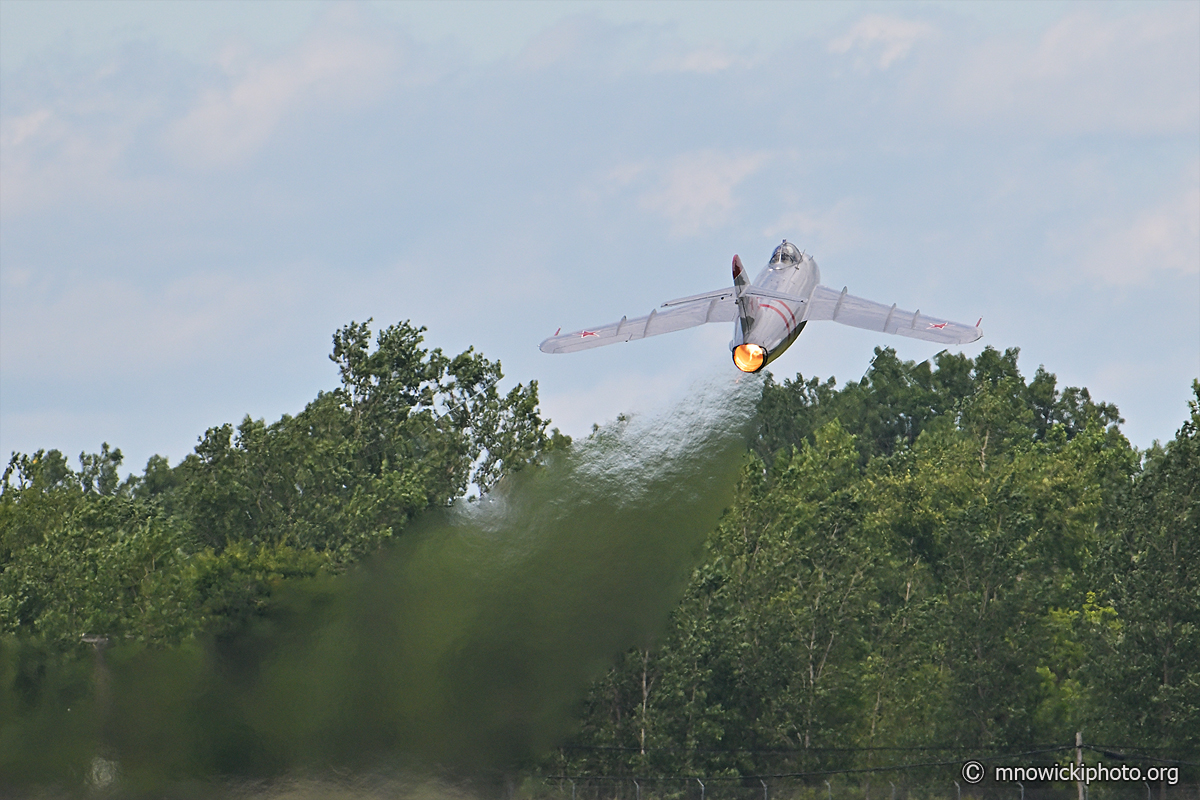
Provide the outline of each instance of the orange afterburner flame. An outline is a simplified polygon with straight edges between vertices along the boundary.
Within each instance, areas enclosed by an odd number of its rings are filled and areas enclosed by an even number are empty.
[[[766,350],[757,344],[741,344],[733,352],[733,359],[736,367],[744,372],[751,373],[758,371],[765,364]]]

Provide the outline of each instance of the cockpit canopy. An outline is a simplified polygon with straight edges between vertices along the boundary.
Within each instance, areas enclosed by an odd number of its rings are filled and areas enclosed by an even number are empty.
[[[783,267],[799,264],[802,258],[801,251],[796,246],[785,239],[780,246],[775,249],[771,258],[770,266],[777,269]]]

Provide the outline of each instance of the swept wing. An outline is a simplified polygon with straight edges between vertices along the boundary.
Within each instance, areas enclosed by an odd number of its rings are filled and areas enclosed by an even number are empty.
[[[846,288],[840,291],[818,284],[810,295],[805,320],[828,320],[855,327],[945,344],[963,344],[975,341],[984,335],[978,325],[974,327],[898,308],[895,304],[888,306],[848,294]]]
[[[645,316],[629,319],[625,317],[614,323],[550,337],[541,343],[540,348],[545,353],[567,353],[619,342],[625,342],[676,331],[712,322],[729,322],[737,319],[737,307],[734,301],[733,287],[669,301]]]

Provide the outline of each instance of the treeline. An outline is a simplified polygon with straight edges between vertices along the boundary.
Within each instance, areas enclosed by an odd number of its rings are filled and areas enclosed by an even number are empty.
[[[654,646],[629,651],[586,693],[573,739],[527,768],[545,775],[756,775],[879,767],[948,746],[1012,753],[1067,742],[1082,729],[1090,742],[1193,761],[1200,748],[1200,382],[1190,418],[1168,445],[1138,452],[1120,432],[1118,410],[1040,369],[1028,382],[1018,370],[1017,352],[986,349],[976,358],[944,353],[919,366],[881,348],[863,380],[838,388],[833,380],[767,380],[735,498],[710,540],[668,628]],[[185,651],[201,640],[231,639],[267,614],[281,587],[340,573],[397,537],[416,515],[540,465],[550,452],[573,446],[539,415],[536,381],[499,394],[500,365],[471,350],[454,357],[423,347],[422,330],[401,322],[372,337],[369,325],[352,323],[335,334],[332,356],[342,381],[293,417],[213,427],[178,465],[154,456],[141,474],[122,479],[120,450],[81,455],[77,470],[57,451],[12,455],[0,486],[0,778],[35,781],[79,769],[104,741],[104,645]]]
[[[121,452],[105,444],[99,454],[82,454],[76,471],[59,451],[12,455],[0,488],[0,633],[35,639],[50,648],[74,648],[83,632],[170,646],[202,632],[235,628],[262,607],[279,581],[340,571],[398,534],[414,514],[462,496],[472,484],[485,491],[505,474],[533,463],[551,446],[567,441],[539,417],[536,381],[499,396],[500,365],[471,350],[452,358],[422,346],[422,330],[403,322],[381,331],[373,349],[369,325],[352,323],[336,333],[331,358],[339,367],[341,387],[320,394],[301,412],[270,424],[247,417],[236,429],[229,424],[208,429],[193,452],[173,468],[163,456],[152,456],[143,473],[120,480]]]
[[[660,644],[630,652],[589,692],[577,735],[541,766],[554,775],[726,776],[825,772],[961,759],[965,752],[1019,753],[1073,742],[1077,730],[1090,742],[1166,759],[1196,760],[1200,744],[1200,417],[1196,402],[1174,441],[1140,453],[1119,433],[1117,408],[1093,401],[1086,389],[1057,390],[1055,377],[1042,369],[1027,383],[1017,368],[1017,352],[987,349],[976,358],[941,353],[933,366],[899,361],[892,350],[879,350],[867,376],[843,387],[800,378],[765,386],[757,433],[736,494]],[[923,780],[933,772],[911,771],[883,775],[859,774],[856,781]]]
[[[348,324],[334,335],[331,358],[338,367],[342,385],[319,395],[299,413],[269,424],[248,417],[240,424],[209,428],[193,451],[174,467],[162,456],[151,457],[143,472],[121,480],[122,453],[105,444],[98,454],[81,454],[77,470],[58,450],[12,455],[0,484],[0,780],[42,780],[81,775],[103,741],[107,683],[104,649],[193,648],[200,637],[234,637],[266,612],[280,587],[340,573],[397,536],[415,515],[464,495],[472,487],[485,492],[505,476],[535,463],[549,450],[570,443],[539,416],[536,381],[500,394],[501,365],[470,349],[454,357],[423,346],[422,329],[403,322],[380,331],[373,344],[369,322]]]

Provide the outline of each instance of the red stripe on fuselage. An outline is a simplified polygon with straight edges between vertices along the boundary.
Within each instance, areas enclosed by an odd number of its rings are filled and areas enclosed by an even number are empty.
[[[787,311],[787,315],[777,307],[765,302],[760,302],[760,307],[768,308],[779,314],[785,323],[785,328],[789,334],[796,324],[794,314],[790,308],[785,303],[782,308]]]

